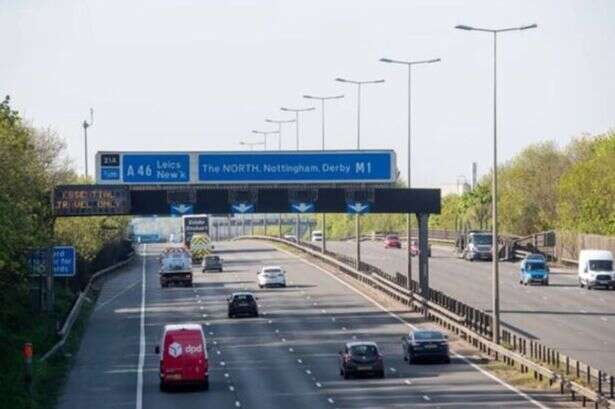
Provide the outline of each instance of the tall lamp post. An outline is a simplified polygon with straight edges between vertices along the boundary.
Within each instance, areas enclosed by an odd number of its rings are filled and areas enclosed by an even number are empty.
[[[94,123],[93,118],[93,108],[90,108],[90,120],[89,124],[85,119],[82,124],[82,125],[84,133],[84,158],[85,176],[86,180],[87,180],[89,176],[88,165],[88,134],[87,132],[89,127],[93,126]]]
[[[408,124],[407,155],[408,164],[407,173],[407,183],[409,190],[411,187],[411,142],[412,128],[411,124],[412,106],[411,92],[412,68],[415,65],[435,63],[441,61],[439,58],[426,60],[405,61],[386,58],[381,58],[380,62],[405,65],[408,69],[408,115],[407,119]],[[410,250],[412,221],[411,220],[412,215],[408,212],[407,217],[407,241],[408,245],[407,260],[407,268],[408,288],[412,289],[412,256]]]
[[[383,79],[367,81],[356,81],[338,77],[334,80],[339,82],[353,84],[357,86],[357,150],[360,150],[360,132],[361,96],[361,90],[363,85],[383,83],[386,81]],[[357,270],[360,270],[360,255],[361,257],[360,248],[360,214],[357,213],[356,218],[356,266]]]
[[[278,125],[278,150],[281,151],[282,149],[282,125],[295,122],[295,119],[283,120],[279,120],[265,119],[266,122],[270,123],[274,123]],[[282,235],[282,219],[281,214],[278,214],[278,224],[279,236],[281,239]]]
[[[321,148],[324,152],[325,148],[325,101],[330,100],[336,99],[340,99],[344,98],[344,95],[324,96],[303,95],[304,98],[308,99],[321,100],[321,115],[322,113],[321,130],[322,144]],[[322,245],[321,249],[324,254],[326,251],[326,213],[322,213]]]
[[[280,110],[287,112],[294,112],[296,117],[295,121],[296,133],[296,150],[299,151],[299,145],[300,123],[300,113],[316,110],[314,107],[302,108],[294,109],[296,108],[281,107]],[[300,222],[301,218],[300,217],[300,213],[297,213],[296,218],[296,230],[297,240],[301,242]]]
[[[492,300],[493,304],[492,329],[492,338],[494,343],[500,344],[500,310],[499,287],[499,252],[498,243],[497,192],[498,194],[497,185],[497,37],[498,33],[513,31],[520,31],[537,28],[536,24],[530,25],[499,29],[488,29],[480,28],[464,25],[458,25],[454,28],[462,30],[486,32],[492,34],[493,42],[493,160],[492,183]]]
[[[264,138],[264,143],[263,141],[264,146],[264,150],[267,150],[267,137],[270,135],[274,134],[278,134],[280,133],[279,129],[278,131],[268,131],[252,130],[252,133],[262,135]]]

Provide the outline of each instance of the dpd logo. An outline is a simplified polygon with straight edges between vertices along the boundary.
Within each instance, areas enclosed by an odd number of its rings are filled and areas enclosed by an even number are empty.
[[[187,353],[191,354],[200,353],[202,352],[202,345],[195,346],[191,345],[187,345],[185,349]]]
[[[182,348],[181,344],[177,343],[178,342],[173,342],[173,343],[169,345],[169,352],[168,350],[169,355],[175,358],[179,357],[182,353]]]

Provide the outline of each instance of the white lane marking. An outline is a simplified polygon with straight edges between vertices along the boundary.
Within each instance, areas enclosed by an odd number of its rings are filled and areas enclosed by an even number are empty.
[[[203,302],[199,299],[198,298],[197,303],[201,304],[199,303]]]
[[[315,385],[319,388],[323,387],[321,386],[323,385],[319,382],[316,382]]]
[[[346,329],[346,327],[342,327],[342,330],[345,331]]]
[[[237,407],[241,407],[241,405],[240,401],[235,401],[235,406]]]
[[[97,305],[93,312],[97,311],[111,302],[116,299],[120,296],[140,283],[140,281],[138,281],[134,283],[125,288],[124,288],[113,296],[101,303]]]
[[[326,310],[324,309],[323,309],[320,311],[324,314],[326,314]]]
[[[200,306],[200,310],[204,310],[204,306]]]
[[[407,379],[404,381],[405,384],[410,385],[412,384],[411,380]]]
[[[217,345],[217,341],[215,339],[213,342],[214,345]]]
[[[291,348],[289,348],[289,352],[294,352],[294,350],[291,346]]]
[[[311,262],[285,250],[277,248],[277,250],[298,259],[307,264],[323,272],[342,284],[357,294],[363,297],[395,319],[407,326],[415,330],[419,329],[419,328],[407,322],[397,315],[387,309],[375,300],[352,286],[317,264]],[[512,385],[490,373],[479,366],[473,363],[466,357],[455,352],[451,352],[455,357],[459,358],[467,364],[484,375],[505,387],[530,402],[537,407],[544,409],[549,409],[548,407],[542,404],[527,394]]]
[[[306,374],[311,375],[311,370],[307,369],[305,370]]]
[[[391,367],[390,370],[391,372],[395,373],[397,371],[396,368]]]
[[[205,324],[206,326],[210,326],[210,322],[206,322]]]
[[[283,341],[281,342],[286,342],[286,339],[284,338],[280,339]]]
[[[143,389],[143,372],[145,352],[145,307],[146,285],[146,263],[147,257],[143,256],[142,275],[141,283],[142,281],[141,297],[140,320],[140,329],[139,352],[137,375],[137,385],[135,409],[142,409]],[[143,244],[143,251],[145,255],[146,253],[147,244]]]
[[[301,364],[304,362],[300,359],[297,359],[297,361],[300,365]]]
[[[279,333],[279,329],[276,329],[275,332],[276,334]]]
[[[214,334],[214,332],[210,331],[209,334],[211,336],[215,335]]]
[[[223,361],[221,361],[220,364],[222,366],[226,366],[226,363]]]
[[[202,317],[205,318],[207,317],[207,314],[202,314]]]
[[[229,378],[230,374],[229,376],[229,373],[225,373],[224,376],[225,378]]]
[[[235,389],[233,385],[229,385],[229,389],[230,391],[234,391]]]
[[[217,355],[221,355],[221,351],[217,350],[216,353]]]
[[[334,400],[332,398],[328,398],[328,402],[331,404],[334,404]]]
[[[268,320],[268,324],[272,324],[272,320]]]
[[[333,322],[337,321],[336,320],[335,317],[332,317],[331,320]]]
[[[608,318],[604,316],[602,316],[601,319],[602,321],[607,322],[608,322]]]
[[[426,395],[423,395],[423,399],[427,401],[430,401],[430,397]]]

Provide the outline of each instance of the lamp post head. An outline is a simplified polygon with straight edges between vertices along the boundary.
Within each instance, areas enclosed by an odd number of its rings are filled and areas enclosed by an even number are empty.
[[[524,30],[537,28],[537,24],[530,24],[532,25],[523,26],[518,29],[520,30]]]
[[[393,63],[394,61],[392,59],[386,58],[380,58],[380,60],[378,61],[388,63]]]
[[[455,28],[457,29],[470,31],[475,29],[474,28],[470,26],[466,25],[456,25]]]

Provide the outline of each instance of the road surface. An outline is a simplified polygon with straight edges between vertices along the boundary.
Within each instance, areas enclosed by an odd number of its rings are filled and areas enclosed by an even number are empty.
[[[136,408],[278,408],[282,409],[349,408],[521,408],[544,407],[485,374],[459,357],[453,357],[451,364],[409,365],[402,360],[400,337],[409,331],[408,326],[326,272],[289,254],[283,253],[263,242],[236,242],[215,244],[225,262],[225,273],[196,273],[195,288],[161,288],[156,277],[158,246],[148,245],[147,256],[139,256],[131,264],[109,278],[102,289],[59,403],[60,409]],[[208,340],[211,366],[209,391],[187,390],[160,392],[158,386],[158,356],[153,353],[164,324],[186,321],[202,323]],[[339,374],[337,354],[344,342],[355,339],[378,341],[385,355],[386,378],[343,380]],[[227,319],[225,297],[237,290],[251,290],[257,294],[261,314],[259,318]],[[265,264],[279,264],[287,271],[288,289],[257,289],[256,269]],[[537,400],[547,399],[546,395],[536,395]]]
[[[518,280],[519,263],[501,262],[500,269],[501,320],[509,327],[531,338],[540,339],[543,344],[557,348],[563,353],[615,375],[615,291],[597,289],[589,291],[578,287],[575,271],[557,270],[551,273],[549,286],[521,286]],[[450,248],[433,246],[430,261],[430,286],[476,308],[491,311],[491,262],[471,262],[458,259]],[[383,242],[362,242],[362,260],[392,274],[396,272],[407,273],[405,250],[384,249]],[[327,241],[327,249],[354,257],[357,245],[352,241],[343,242]],[[418,265],[415,259],[413,266],[413,278],[418,279]]]

